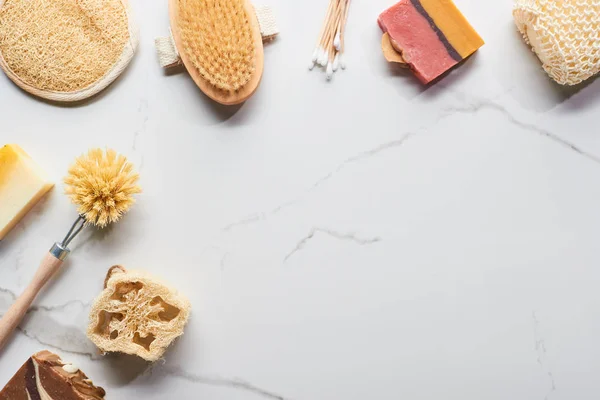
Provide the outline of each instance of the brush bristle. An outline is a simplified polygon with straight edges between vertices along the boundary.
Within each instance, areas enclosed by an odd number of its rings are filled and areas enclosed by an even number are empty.
[[[204,79],[217,88],[229,92],[237,91],[249,82],[255,70],[255,49],[252,29],[249,18],[254,16],[249,16],[244,6],[245,0],[179,0],[178,26],[180,31],[183,49],[193,65]]]
[[[136,184],[140,176],[133,171],[133,165],[128,162],[125,156],[119,154],[113,150],[90,149],[88,153],[78,157],[70,168],[64,180],[66,187],[65,192],[70,198],[72,202],[78,206],[78,213],[84,217],[87,222],[103,228],[110,223],[117,222],[129,209],[135,201],[133,195],[141,192],[141,188]]]

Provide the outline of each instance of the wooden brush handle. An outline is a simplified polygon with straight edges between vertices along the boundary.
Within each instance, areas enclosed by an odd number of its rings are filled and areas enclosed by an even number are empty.
[[[0,350],[4,347],[13,331],[16,329],[27,312],[30,306],[42,288],[48,281],[60,268],[63,263],[63,261],[53,254],[48,252],[42,261],[35,275],[30,283],[23,292],[16,300],[4,315],[0,321]]]

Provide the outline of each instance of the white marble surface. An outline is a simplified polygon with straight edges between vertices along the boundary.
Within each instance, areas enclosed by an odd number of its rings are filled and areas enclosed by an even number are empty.
[[[93,146],[109,146],[127,154],[139,167],[144,191],[132,212],[112,230],[85,233],[77,240],[65,269],[41,297],[0,359],[0,385],[7,381],[29,354],[47,348],[76,363],[109,392],[109,399],[348,400],[437,399],[476,400],[596,400],[600,391],[600,308],[598,239],[600,235],[600,81],[569,90],[551,83],[517,34],[511,18],[511,1],[455,0],[487,42],[477,54],[437,84],[425,89],[410,75],[390,68],[380,55],[377,16],[391,0],[354,1],[347,36],[348,68],[327,84],[323,73],[306,69],[327,2],[273,0],[283,35],[266,49],[265,76],[257,94],[240,108],[221,108],[205,98],[186,74],[165,75],[157,65],[152,39],[168,31],[166,1],[132,1],[141,29],[141,49],[125,75],[100,96],[78,107],[53,106],[24,94],[0,75],[1,142],[18,142],[59,182],[73,158]],[[143,268],[165,278],[191,299],[194,312],[185,334],[156,366],[121,357],[100,357],[84,334],[90,302],[99,293],[106,269],[117,262],[131,268]],[[51,195],[34,209],[0,246],[0,311],[26,286],[45,250],[63,235],[76,214],[58,184]]]

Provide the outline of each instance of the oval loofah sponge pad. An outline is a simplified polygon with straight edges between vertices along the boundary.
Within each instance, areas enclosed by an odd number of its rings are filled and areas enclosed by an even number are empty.
[[[261,32],[255,12],[248,0],[170,0],[171,26],[175,44],[184,64],[200,88],[211,98],[224,104],[235,104],[243,101],[254,92],[260,81],[263,65],[263,52]]]
[[[17,85],[35,95],[57,101],[77,101],[91,96],[108,86],[123,70],[132,58],[138,39],[137,31],[131,21],[126,0],[0,0],[0,66]]]
[[[155,278],[142,271],[128,271],[120,266],[114,266],[108,271],[105,283],[105,288],[92,306],[87,334],[91,341],[103,352],[118,352],[136,355],[148,361],[155,361],[161,358],[172,341],[181,335],[190,313],[190,304],[187,299]]]
[[[600,72],[600,0],[516,0],[513,14],[517,27],[543,63],[543,67],[554,80],[561,84],[572,85],[580,83],[585,80]]]

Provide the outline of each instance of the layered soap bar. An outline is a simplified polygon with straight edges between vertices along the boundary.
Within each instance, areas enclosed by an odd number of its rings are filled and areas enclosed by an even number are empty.
[[[0,240],[2,240],[6,235],[19,221],[37,202],[45,193],[53,187],[53,183],[50,183],[42,169],[17,145],[13,144],[9,144],[0,148]]]
[[[100,387],[95,386],[85,374],[72,364],[64,363],[57,355],[47,351],[42,351],[30,357],[0,392],[0,400],[105,400],[105,391]]]
[[[428,83],[435,79],[473,53],[485,43],[457,8],[451,0],[402,0],[382,13],[378,18],[378,22],[382,30],[389,35],[389,39],[393,47],[423,83]]]

